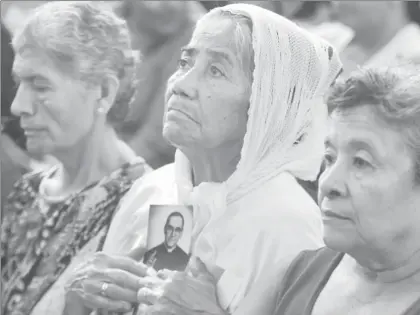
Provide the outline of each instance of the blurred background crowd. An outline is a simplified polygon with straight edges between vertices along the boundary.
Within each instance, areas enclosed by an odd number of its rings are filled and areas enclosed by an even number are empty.
[[[120,137],[125,141],[155,169],[173,161],[175,149],[162,139],[162,119],[164,108],[164,93],[167,79],[176,69],[180,48],[187,43],[192,33],[195,23],[206,11],[218,6],[226,5],[230,1],[151,1],[126,0],[122,1],[107,1],[110,10],[114,10],[127,21],[131,33],[133,46],[139,53],[142,62],[137,74],[137,93],[128,120],[118,130]],[[409,66],[420,61],[420,10],[419,1],[297,1],[248,1],[290,18],[304,27],[324,37],[337,47],[340,52],[344,65],[344,76],[361,65],[385,66],[394,63],[405,63]],[[2,201],[9,192],[13,184],[23,173],[50,165],[54,160],[48,157],[30,156],[25,149],[25,137],[18,120],[11,114],[10,107],[16,91],[11,74],[11,69],[14,57],[10,44],[10,38],[34,8],[47,1],[1,1],[1,69],[2,73],[1,94],[2,135],[1,144],[1,183]]]

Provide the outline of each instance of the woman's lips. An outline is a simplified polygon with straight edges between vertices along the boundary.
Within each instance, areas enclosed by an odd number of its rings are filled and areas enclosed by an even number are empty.
[[[172,108],[168,108],[168,113],[172,111],[175,111],[180,113],[184,115],[193,121],[197,123],[197,121],[190,115],[184,111],[180,109],[171,107]]]
[[[323,216],[329,218],[337,219],[342,220],[350,220],[349,218],[341,215],[336,212],[331,210],[327,210],[323,209],[322,212]]]

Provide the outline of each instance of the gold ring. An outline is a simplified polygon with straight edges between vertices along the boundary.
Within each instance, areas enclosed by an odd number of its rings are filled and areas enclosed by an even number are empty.
[[[107,296],[106,293],[107,288],[108,290],[109,284],[105,282],[104,282],[101,287],[100,295],[101,293],[101,295],[106,297]]]

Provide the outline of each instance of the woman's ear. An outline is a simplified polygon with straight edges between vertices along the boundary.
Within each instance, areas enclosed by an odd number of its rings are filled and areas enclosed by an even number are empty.
[[[105,78],[102,82],[100,89],[99,107],[101,111],[107,114],[113,105],[116,99],[120,84],[120,83],[117,77],[113,75],[109,75],[105,77]]]

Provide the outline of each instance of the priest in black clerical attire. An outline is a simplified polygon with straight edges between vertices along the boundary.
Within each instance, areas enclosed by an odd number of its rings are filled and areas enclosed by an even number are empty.
[[[173,212],[168,217],[164,229],[164,242],[161,244],[149,250],[145,255],[143,261],[146,264],[153,267],[157,271],[164,269],[179,271],[184,271],[188,263],[190,257],[177,245],[182,236],[184,227],[184,216],[179,212]]]

